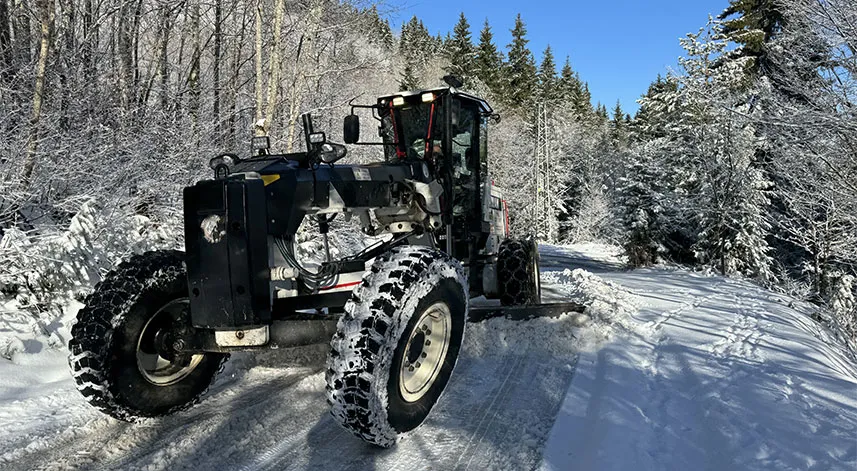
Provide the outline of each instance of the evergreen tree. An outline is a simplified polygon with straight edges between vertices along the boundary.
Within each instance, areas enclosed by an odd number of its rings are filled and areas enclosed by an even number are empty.
[[[410,64],[406,64],[399,83],[399,91],[407,91],[414,90],[420,88],[420,84],[414,72],[413,68]]]
[[[500,86],[501,70],[503,63],[503,56],[494,43],[490,25],[486,19],[480,35],[480,42],[476,49],[476,57],[473,68],[475,75],[494,92],[499,91]]]
[[[625,232],[624,247],[631,267],[647,266],[658,262],[662,237],[662,221],[664,194],[663,184],[665,180],[660,173],[661,168],[655,157],[658,152],[657,145],[646,146],[644,145],[628,156],[628,160],[624,166],[626,173],[619,179],[617,191],[622,210],[622,220]]]
[[[440,32],[435,36],[431,47],[431,51],[432,55],[436,55],[445,56],[452,39],[450,33],[448,32],[444,37]]]
[[[454,28],[452,38],[445,44],[445,55],[449,61],[449,64],[446,71],[460,79],[466,85],[474,74],[476,50],[472,42],[471,37],[470,26],[464,14],[461,12],[459,20]]]
[[[580,80],[578,75],[572,68],[570,62],[570,58],[567,56],[558,81],[559,94],[560,100],[573,110],[579,119],[588,118],[592,112],[591,106],[587,92],[584,91],[583,84]]]
[[[724,274],[738,274],[765,280],[772,279],[769,242],[770,226],[766,219],[770,204],[766,194],[769,185],[755,164],[754,151],[758,143],[754,128],[746,117],[752,112],[741,98],[743,94],[737,86],[745,77],[742,61],[729,61],[722,59],[729,42],[715,32],[716,24],[711,23],[698,34],[691,34],[681,41],[687,55],[679,60],[685,75],[657,80],[641,102],[641,111],[637,118],[638,128],[657,149],[665,185],[669,188],[664,230],[661,244],[675,257],[685,258],[689,250],[696,262],[716,268]],[[736,108],[736,113],[727,112]]]
[[[594,113],[594,109],[591,102],[592,100],[591,93],[588,86],[588,83],[584,82],[582,92],[575,105],[582,117],[589,117]]]
[[[515,107],[521,107],[532,102],[535,94],[537,82],[537,73],[533,54],[527,47],[528,41],[526,37],[527,31],[519,13],[515,21],[515,26],[512,30],[512,41],[509,45],[508,60],[504,72],[505,97],[509,104]]]
[[[625,114],[621,107],[620,100],[617,100],[616,105],[613,112],[613,124],[614,128],[619,129],[624,125],[623,120],[625,118]]]
[[[599,102],[596,106],[596,115],[602,123],[606,123],[609,121],[609,117],[608,112],[606,106]]]
[[[624,120],[625,120],[626,115],[622,109],[620,101],[618,99],[616,105],[613,111],[613,119],[611,123],[611,135],[615,149],[619,151],[623,151],[627,148],[628,140],[628,133],[627,126]]]
[[[539,68],[538,75],[538,96],[539,100],[550,105],[556,102],[562,97],[559,88],[559,83],[556,72],[556,66],[553,54],[549,44],[544,51],[542,61]]]
[[[656,80],[650,84],[646,92],[639,101],[641,105],[634,119],[634,131],[635,137],[641,140],[648,140],[666,136],[669,124],[679,119],[676,103],[678,96],[678,82],[675,77],[669,76],[665,79],[659,74]]]
[[[777,0],[730,0],[730,4],[718,17],[722,22],[719,28],[720,32],[730,40],[742,46],[726,57],[742,56],[752,58],[748,63],[748,71],[755,75],[768,71],[770,64],[768,57],[767,44],[781,32],[785,21],[783,12]]]
[[[401,35],[399,47],[399,54],[401,58],[406,65],[411,67],[414,73],[420,71],[427,65],[437,48],[435,39],[431,36],[421,20],[414,16],[411,20],[403,25]]]
[[[390,25],[388,20],[381,18],[376,6],[374,6],[367,12],[368,18],[368,25],[370,40],[375,44],[382,47],[388,51],[392,51],[394,43],[394,39]]]

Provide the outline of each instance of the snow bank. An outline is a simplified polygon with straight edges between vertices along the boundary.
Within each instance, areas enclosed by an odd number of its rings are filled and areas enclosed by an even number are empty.
[[[0,292],[4,298],[0,307],[0,357],[11,359],[18,353],[37,353],[46,348],[63,348],[69,339],[68,333],[81,301],[113,266],[132,254],[176,245],[175,229],[178,225],[159,225],[141,215],[107,212],[91,199],[83,203],[65,231],[31,236],[13,228],[7,229],[0,242]]]
[[[502,355],[526,345],[530,353],[543,353],[553,355],[571,354],[580,349],[593,348],[602,342],[611,338],[615,328],[629,328],[632,324],[632,318],[637,311],[637,305],[634,296],[617,284],[605,280],[583,269],[566,269],[562,271],[546,271],[541,273],[542,284],[550,287],[554,296],[587,305],[585,312],[564,314],[557,318],[537,318],[525,321],[515,321],[504,318],[497,318],[468,326],[466,339],[467,351],[477,355]]]

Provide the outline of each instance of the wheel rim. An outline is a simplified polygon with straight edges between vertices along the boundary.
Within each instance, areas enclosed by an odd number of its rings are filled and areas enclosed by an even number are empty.
[[[192,373],[205,356],[201,354],[181,354],[174,351],[171,342],[170,334],[175,323],[185,315],[189,306],[189,299],[181,298],[170,302],[158,310],[145,324],[138,339],[136,350],[136,355],[138,370],[147,381],[158,386],[168,386],[179,382]]]
[[[537,303],[541,302],[540,297],[541,296],[540,289],[540,281],[539,260],[538,249],[536,248],[535,252],[532,258],[532,270],[534,278],[535,294],[534,292],[535,300]]]
[[[415,402],[422,398],[431,388],[439,376],[443,364],[449,348],[452,326],[452,318],[449,306],[443,302],[437,302],[423,312],[410,336],[401,365],[399,380],[399,390],[402,397],[406,402]]]

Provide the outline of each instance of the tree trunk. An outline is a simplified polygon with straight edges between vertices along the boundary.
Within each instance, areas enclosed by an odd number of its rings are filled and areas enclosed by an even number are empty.
[[[233,46],[234,51],[233,60],[231,67],[232,71],[229,88],[229,99],[230,109],[229,114],[227,144],[230,148],[234,149],[236,145],[235,127],[238,98],[239,79],[241,75],[242,65],[242,52],[245,41],[247,23],[246,18],[246,7],[241,17],[241,23],[240,32]]]
[[[158,36],[159,40],[158,49],[157,72],[159,87],[158,91],[159,95],[160,109],[166,115],[169,109],[168,92],[168,49],[171,27],[170,19],[171,13],[171,8],[165,4],[161,5],[159,24],[158,27]]]
[[[222,24],[222,0],[215,0],[214,9],[213,66],[213,107],[212,112],[214,123],[214,128],[215,136],[214,142],[217,147],[221,145],[223,136],[220,116],[221,86],[220,80],[221,68]]]
[[[0,0],[0,80],[6,80],[11,76],[12,62],[11,51],[12,49],[9,11],[7,0]]]
[[[135,113],[139,113],[143,110],[142,103],[143,95],[141,92],[141,76],[139,64],[140,27],[143,10],[143,0],[138,0],[134,8],[133,15],[132,31],[133,35],[133,41],[131,46],[132,50],[132,61],[133,79],[132,86],[135,109]]]
[[[255,105],[255,116],[254,131],[256,136],[263,136],[267,134],[265,123],[262,121],[265,115],[264,102],[263,79],[263,63],[262,52],[263,48],[262,35],[262,7],[261,2],[257,0],[255,7]]]
[[[86,80],[94,76],[93,58],[94,52],[94,45],[97,44],[94,21],[96,14],[95,10],[96,6],[92,0],[84,0],[82,16],[82,36],[83,34],[81,56]]]
[[[303,64],[303,57],[313,57],[315,53],[315,46],[318,40],[319,32],[323,15],[323,6],[320,1],[314,0],[311,5],[309,13],[308,24],[309,35],[302,36],[297,54],[290,91],[288,122],[287,153],[293,152],[297,124],[300,116],[305,86],[304,82],[306,78],[306,68]]]
[[[74,59],[77,55],[76,39],[75,34],[75,12],[76,8],[74,2],[69,0],[61,0],[60,5],[62,12],[63,22],[61,27],[63,31],[62,39],[61,54],[63,58],[59,76],[60,84],[60,90],[58,94],[60,113],[60,128],[64,131],[68,131],[70,126],[69,114],[70,102],[72,98],[72,94],[69,83],[71,77],[75,76],[77,72],[75,69],[76,63]],[[61,30],[58,26],[57,31]]]
[[[45,88],[45,74],[48,57],[55,11],[54,0],[38,0],[37,7],[40,23],[40,44],[38,60],[35,72],[36,77],[33,98],[33,106],[30,121],[30,130],[22,178],[25,189],[29,187],[37,159],[39,131]]]
[[[274,32],[271,59],[269,66],[270,71],[269,74],[267,107],[265,117],[265,121],[269,133],[273,125],[273,119],[277,107],[279,82],[280,80],[280,51],[281,45],[283,17],[285,12],[285,0],[276,0],[274,16]]]
[[[117,51],[119,62],[119,77],[120,101],[122,108],[126,113],[131,113],[133,104],[137,102],[133,91],[134,78],[133,42],[134,36],[133,3],[125,1],[120,6],[117,33]]]
[[[197,131],[199,112],[201,105],[200,77],[201,57],[200,13],[200,0],[194,0],[190,8],[190,17],[192,41],[192,45],[193,49],[189,74],[187,81],[188,89],[190,95],[189,106],[189,111],[192,119],[194,130],[194,135],[198,135]]]
[[[31,45],[29,8],[25,0],[15,0],[15,6],[13,15],[13,31],[14,37],[13,46],[18,64],[29,64],[31,60]]]

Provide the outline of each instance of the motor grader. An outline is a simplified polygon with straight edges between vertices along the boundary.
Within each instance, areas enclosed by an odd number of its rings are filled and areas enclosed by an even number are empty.
[[[381,447],[393,446],[399,434],[412,430],[423,422],[447,385],[461,349],[466,320],[503,312],[498,308],[473,308],[471,298],[499,299],[501,306],[537,306],[540,302],[539,259],[535,240],[508,238],[508,216],[502,196],[491,182],[487,143],[489,123],[499,118],[485,101],[451,86],[382,96],[371,105],[353,105],[343,124],[346,145],[376,145],[383,150],[383,160],[371,165],[342,165],[335,163],[347,155],[347,146],[329,142],[324,132],[316,132],[310,115],[303,116],[306,153],[272,154],[267,136],[255,137],[249,157],[223,153],[209,162],[215,176],[183,190],[185,251],[156,251],[130,257],[104,278],[86,300],[73,327],[69,362],[78,388],[90,404],[118,419],[132,421],[175,413],[199,401],[231,352],[330,343],[326,374],[327,396],[336,420],[355,435]],[[330,227],[336,217],[359,224],[364,235],[378,242],[334,260],[328,242]],[[324,244],[319,263],[309,264],[296,249],[296,236],[302,224],[313,229]],[[378,121],[378,137],[369,142],[360,141],[360,114]]]

